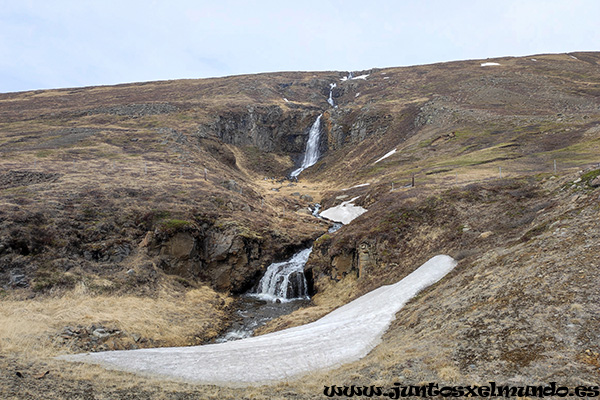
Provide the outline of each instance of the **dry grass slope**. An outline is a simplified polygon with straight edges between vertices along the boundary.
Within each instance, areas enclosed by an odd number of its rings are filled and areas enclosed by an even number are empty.
[[[482,384],[490,381],[519,385],[556,382],[569,386],[597,384],[600,377],[598,266],[595,256],[599,218],[597,181],[600,145],[600,56],[597,52],[494,59],[501,66],[481,67],[482,60],[366,71],[367,79],[339,83],[333,93],[337,108],[328,106],[329,85],[347,74],[342,72],[265,74],[214,79],[155,82],[114,86],[0,94],[0,395],[4,398],[190,399],[194,398],[319,399],[325,385],[391,385],[395,382],[412,383]],[[309,322],[372,289],[399,280],[436,253],[448,253],[460,261],[452,274],[411,301],[400,313],[378,347],[361,361],[272,386],[243,389],[188,385],[57,361],[51,356],[84,350],[199,344],[211,339],[227,326],[233,311],[231,290],[244,288],[273,260],[283,258],[324,233],[328,225],[307,215],[307,207],[317,201],[328,207],[353,197],[370,211],[340,230],[317,240],[308,268],[317,291],[310,306],[270,322],[260,334]],[[279,179],[293,167],[305,140],[304,131],[322,111],[324,157],[293,183]],[[376,160],[395,148],[398,152],[375,164]],[[415,176],[416,187],[406,187]]]

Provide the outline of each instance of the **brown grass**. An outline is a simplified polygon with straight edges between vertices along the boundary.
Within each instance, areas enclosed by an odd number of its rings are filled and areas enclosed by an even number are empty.
[[[0,303],[0,318],[3,322],[0,326],[0,342],[3,352],[19,353],[37,357],[48,357],[66,352],[63,344],[58,343],[57,335],[66,327],[102,325],[147,338],[151,338],[164,346],[183,346],[194,342],[195,336],[212,337],[217,335],[226,315],[224,309],[232,300],[226,296],[218,293],[206,286],[188,291],[179,295],[162,290],[156,297],[116,296],[90,296],[82,283],[75,290],[60,297],[28,300],[5,300]]]
[[[315,202],[334,202],[341,189],[370,181],[371,186],[353,191],[371,212],[348,228],[353,237],[376,242],[391,236],[380,248],[379,268],[357,279],[352,273],[338,282],[322,281],[312,306],[271,322],[259,332],[263,333],[311,322],[366,291],[400,276],[432,250],[465,253],[465,259],[452,276],[413,300],[400,314],[380,345],[364,359],[331,371],[317,371],[288,383],[240,390],[180,384],[60,362],[48,357],[74,350],[56,340],[66,326],[99,324],[155,340],[155,345],[184,345],[194,343],[199,332],[206,338],[216,333],[223,322],[229,298],[206,287],[181,288],[167,285],[163,276],[154,287],[117,288],[126,281],[112,277],[150,261],[138,248],[118,267],[98,263],[80,276],[83,263],[65,272],[75,279],[74,289],[39,294],[33,300],[5,296],[0,304],[0,390],[15,389],[5,398],[69,398],[91,390],[106,398],[317,398],[325,385],[354,383],[388,385],[400,378],[413,383],[432,381],[467,384],[495,378],[508,379],[517,374],[537,378],[540,372],[570,370],[587,379],[591,375],[573,360],[594,368],[599,365],[597,347],[587,339],[597,327],[597,314],[590,298],[597,292],[596,272],[569,288],[566,282],[583,274],[584,268],[597,268],[590,248],[560,241],[597,231],[597,211],[560,228],[573,230],[568,238],[553,236],[557,227],[545,228],[571,210],[553,200],[544,213],[521,208],[517,197],[488,195],[497,191],[499,166],[505,178],[552,172],[552,160],[558,159],[559,175],[598,161],[598,131],[591,128],[598,120],[594,88],[588,86],[597,80],[597,70],[563,55],[536,56],[538,64],[525,58],[501,59],[502,69],[481,69],[477,61],[374,71],[367,81],[352,82],[359,97],[350,89],[335,101],[353,118],[374,119],[374,132],[392,116],[389,129],[360,140],[351,138],[302,175],[298,185],[263,179],[268,168],[253,170],[261,157],[218,143],[222,158],[194,135],[200,124],[208,124],[224,112],[245,114],[250,104],[319,108],[326,107],[326,93],[319,98],[315,93],[339,77],[338,73],[287,73],[10,94],[0,94],[0,168],[62,174],[57,182],[4,188],[0,202],[0,216],[23,218],[40,210],[62,214],[58,219],[47,218],[49,230],[80,216],[83,206],[93,217],[81,219],[82,230],[94,237],[100,225],[116,225],[108,235],[136,246],[152,226],[138,226],[131,215],[168,211],[173,220],[189,222],[196,213],[211,214],[221,226],[236,224],[250,236],[276,234],[278,241],[300,242],[324,227],[292,211],[307,206],[291,193],[311,194]],[[446,198],[458,211],[442,225],[418,222],[406,240],[394,242],[395,219],[386,227],[377,217],[377,203],[386,198],[393,204],[417,202],[453,186],[462,199]],[[583,331],[569,350],[557,349],[549,337],[535,336],[540,332],[562,339],[554,316],[579,314],[591,332]],[[174,104],[179,110],[169,114],[132,116],[84,113],[98,106],[156,103]],[[83,139],[57,143],[64,127],[95,128],[100,132]],[[44,381],[15,380],[14,370],[36,370],[47,365],[53,372]],[[518,353],[523,337],[534,343],[545,343],[547,358],[532,356],[537,347]],[[282,154],[270,157],[271,170],[290,168],[292,159]],[[183,145],[161,133],[160,128],[174,128],[188,139]],[[562,201],[575,207],[581,194],[564,192]],[[432,120],[416,130],[411,111]],[[399,152],[374,166],[373,161],[396,146]],[[244,194],[222,187],[227,180],[236,180]],[[565,299],[579,295],[580,306],[567,310]],[[398,189],[415,174],[418,189]],[[464,185],[484,181],[482,193]],[[99,245],[107,240],[100,236],[82,244]],[[534,326],[523,323],[523,316],[539,320]],[[37,255],[28,266],[48,261]],[[479,234],[494,231],[486,242]],[[556,285],[547,289],[537,287],[543,282]],[[28,277],[35,283],[34,271],[27,270]],[[391,181],[399,188],[389,194]],[[347,118],[348,127],[360,120]],[[532,256],[547,259],[544,266]],[[514,317],[501,314],[512,308]],[[527,214],[536,215],[530,226]],[[522,331],[512,339],[516,326]],[[480,196],[492,196],[487,204]],[[444,243],[444,231],[452,236]],[[205,182],[203,168],[210,170]]]

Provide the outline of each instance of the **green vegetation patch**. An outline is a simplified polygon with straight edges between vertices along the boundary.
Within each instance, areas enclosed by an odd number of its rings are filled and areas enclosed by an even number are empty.
[[[158,225],[159,230],[166,232],[176,232],[184,229],[192,224],[191,222],[179,219],[167,219],[161,221]]]
[[[36,292],[41,292],[51,288],[59,286],[66,288],[73,288],[78,279],[74,274],[53,269],[46,269],[44,268],[37,271],[35,278],[32,285],[32,290]]]
[[[49,157],[53,155],[53,151],[49,150],[41,150],[35,153],[35,155],[36,157],[41,158],[45,158]]]
[[[236,234],[244,238],[254,240],[262,240],[263,236],[258,232],[246,225],[241,223],[240,221],[236,221],[228,219],[220,219],[215,225],[216,228],[223,230],[232,230],[236,232]]]
[[[520,157],[521,155],[513,151],[509,151],[514,147],[509,143],[502,143],[497,145],[478,150],[456,157],[442,161],[437,164],[438,167],[457,166],[472,166],[486,164],[494,162],[515,159]]]
[[[581,176],[581,180],[585,183],[588,184],[594,179],[600,175],[600,169],[596,169],[598,170],[593,170],[586,173]]]

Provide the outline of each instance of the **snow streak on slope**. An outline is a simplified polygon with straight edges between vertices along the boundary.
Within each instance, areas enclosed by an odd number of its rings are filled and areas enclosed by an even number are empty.
[[[394,149],[392,150],[374,162],[374,164],[375,164],[381,161],[386,158],[387,158],[396,153],[396,151],[398,150]]]
[[[65,360],[99,364],[108,368],[138,373],[158,375],[164,378],[199,383],[214,383],[244,386],[283,380],[320,369],[328,369],[363,358],[380,342],[382,335],[403,305],[419,292],[442,278],[455,267],[456,261],[448,256],[440,255],[434,257],[396,284],[381,287],[341,307],[313,323],[265,335],[219,344],[177,348],[161,348],[81,354],[59,357]]]
[[[363,184],[358,184],[353,186],[349,188],[344,188],[340,190],[344,191],[350,190],[356,188],[365,187],[370,185],[370,183],[365,183]]]
[[[362,80],[366,80],[366,78],[371,74],[366,74],[355,77],[353,77],[352,73],[348,73],[350,74],[346,77],[342,77],[340,80],[343,82],[350,80],[357,80],[361,79]]]

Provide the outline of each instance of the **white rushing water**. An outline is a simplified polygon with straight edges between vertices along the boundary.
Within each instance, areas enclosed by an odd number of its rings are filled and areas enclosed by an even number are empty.
[[[329,96],[328,100],[327,100],[329,104],[333,107],[335,107],[335,104],[332,96],[333,94],[333,89],[337,86],[335,83],[331,83],[330,85],[330,89]]]
[[[313,247],[303,250],[297,253],[287,261],[276,263],[272,263],[267,269],[259,283],[256,292],[248,295],[264,300],[284,302],[301,299],[309,299],[306,280],[304,273],[304,268]]]
[[[291,173],[291,177],[297,177],[302,171],[311,166],[315,164],[318,160],[320,155],[319,152],[320,127],[320,123],[322,115],[321,113],[311,127],[309,133],[309,137],[307,142],[306,149],[303,161],[300,167]]]

